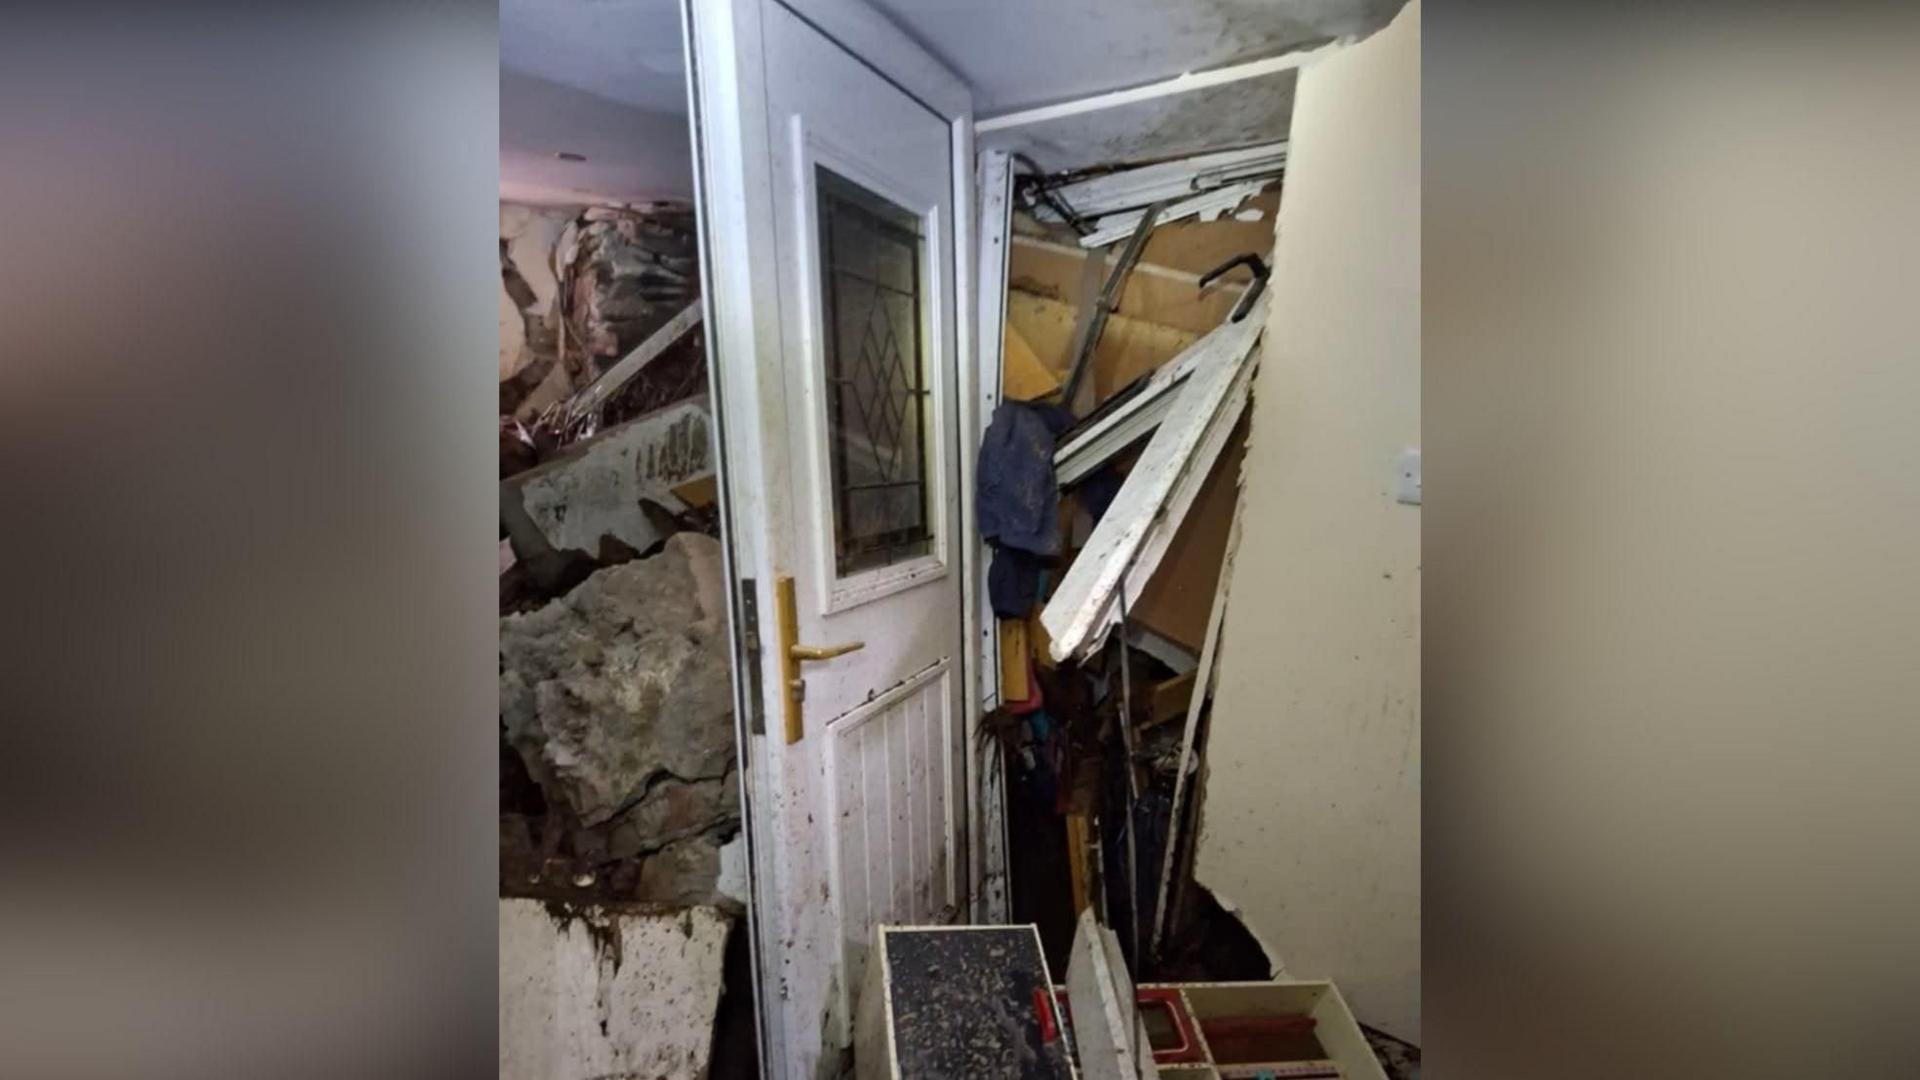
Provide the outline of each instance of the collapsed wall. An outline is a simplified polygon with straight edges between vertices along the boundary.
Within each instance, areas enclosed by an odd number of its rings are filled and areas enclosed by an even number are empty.
[[[554,208],[500,204],[500,396],[502,476],[512,476],[583,433],[555,422],[555,411],[699,298],[697,234],[691,207],[673,202],[626,207]],[[600,406],[588,431],[602,429],[703,392],[707,386],[703,337],[697,328],[674,343]]]

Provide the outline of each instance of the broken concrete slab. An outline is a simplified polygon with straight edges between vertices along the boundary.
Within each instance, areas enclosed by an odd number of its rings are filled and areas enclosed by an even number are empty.
[[[499,1076],[504,1080],[593,1080],[610,1077],[706,1077],[724,983],[723,956],[733,920],[717,908],[698,906],[674,911],[640,905],[568,905],[524,899],[502,899],[499,908]]]
[[[701,831],[696,820],[703,812],[738,819],[737,790],[730,777],[735,758],[727,631],[717,540],[683,532],[669,539],[659,555],[598,571],[565,596],[532,613],[505,616],[500,623],[500,718],[508,739],[551,802],[567,806],[582,825],[595,826],[629,814],[638,826],[665,830],[657,846]]]
[[[700,395],[611,428],[506,481],[521,493],[521,503],[553,548],[598,551],[602,535],[610,534],[639,551],[646,551],[664,535],[641,509],[641,500],[650,499],[674,510],[686,508],[673,489],[713,475],[711,422],[707,399]]]

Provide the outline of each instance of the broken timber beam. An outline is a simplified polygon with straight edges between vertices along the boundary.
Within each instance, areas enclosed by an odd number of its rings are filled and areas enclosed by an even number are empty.
[[[1055,661],[1084,657],[1100,644],[1123,606],[1117,598],[1124,589],[1127,607],[1136,601],[1191,505],[1245,405],[1250,391],[1254,347],[1265,325],[1269,296],[1261,295],[1244,321],[1225,323],[1195,343],[1172,364],[1192,363],[1192,369],[1174,402],[1098,525],[1063,577],[1041,615]]]

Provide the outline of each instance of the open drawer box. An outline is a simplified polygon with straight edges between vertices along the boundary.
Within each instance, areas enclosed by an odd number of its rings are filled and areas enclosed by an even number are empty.
[[[1237,1080],[1267,1077],[1282,1080],[1385,1080],[1384,1073],[1334,984],[1325,980],[1141,985],[1136,990],[1158,1073],[1166,1080]]]

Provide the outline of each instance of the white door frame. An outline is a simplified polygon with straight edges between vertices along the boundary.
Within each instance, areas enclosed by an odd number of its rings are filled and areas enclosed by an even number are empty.
[[[735,653],[732,668],[747,855],[753,900],[749,918],[763,1076],[801,1076],[807,1047],[819,1048],[823,1024],[810,1031],[785,1031],[782,971],[786,948],[774,903],[761,901],[782,889],[774,851],[755,837],[772,837],[773,781],[786,744],[766,731],[779,729],[782,671],[776,651],[774,581],[796,565],[789,493],[797,490],[788,454],[763,444],[767,431],[785,431],[784,401],[778,267],[753,253],[777,250],[774,180],[752,163],[765,161],[771,136],[763,70],[762,4],[779,3],[947,123],[952,136],[957,370],[961,388],[980,385],[976,340],[975,225],[971,92],[956,75],[926,61],[925,51],[861,0],[682,0],[696,171],[696,206],[702,235],[701,258],[724,558]],[[974,512],[974,466],[984,422],[980,394],[958,394],[961,452],[958,460],[962,642],[981,641],[985,567]],[[962,755],[967,810],[960,858],[970,920],[980,890],[979,789],[971,755]],[[965,746],[974,746],[983,701],[981,651],[960,649]]]

